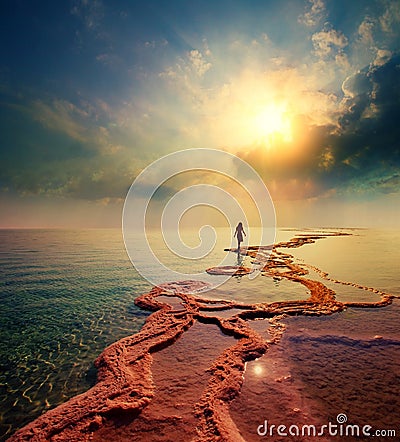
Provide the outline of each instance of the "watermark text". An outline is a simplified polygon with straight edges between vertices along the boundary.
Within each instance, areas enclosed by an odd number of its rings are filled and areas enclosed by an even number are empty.
[[[333,437],[337,436],[341,437],[345,436],[356,437],[364,436],[365,437],[396,437],[396,429],[373,429],[373,427],[369,425],[360,425],[347,423],[347,416],[343,413],[339,413],[336,418],[336,422],[329,422],[326,424],[318,426],[313,424],[309,424],[297,425],[293,424],[289,426],[282,424],[272,424],[265,420],[262,424],[257,427],[257,434],[262,437],[272,437],[277,436],[284,437],[288,436],[307,437],[314,437],[329,436]]]

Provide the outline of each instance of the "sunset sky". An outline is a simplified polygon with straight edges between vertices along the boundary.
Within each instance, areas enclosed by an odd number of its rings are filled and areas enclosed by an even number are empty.
[[[279,226],[399,226],[400,213],[400,2],[396,0],[287,0],[139,1],[73,0],[52,1],[6,0],[1,2],[0,113],[0,227],[118,227],[121,223],[121,210],[128,189],[139,172],[153,161],[166,154],[188,148],[217,148],[236,154],[254,167],[262,177],[274,201]]]

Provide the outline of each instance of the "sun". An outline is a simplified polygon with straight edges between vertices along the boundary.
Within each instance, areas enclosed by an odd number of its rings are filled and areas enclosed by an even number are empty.
[[[253,124],[254,126],[254,131],[258,138],[268,143],[273,141],[274,139],[279,138],[283,141],[288,142],[292,141],[292,136],[291,123],[288,110],[285,104],[270,103],[262,106],[255,112]]]

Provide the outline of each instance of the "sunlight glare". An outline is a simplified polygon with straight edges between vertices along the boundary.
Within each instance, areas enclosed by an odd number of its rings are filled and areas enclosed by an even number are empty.
[[[292,137],[291,124],[286,107],[285,105],[272,103],[261,108],[256,114],[254,121],[255,131],[261,139],[268,142],[269,141],[276,137],[280,137],[283,141],[288,142],[292,141]]]
[[[263,372],[263,368],[261,364],[256,364],[254,367],[254,374],[258,376],[260,376]]]

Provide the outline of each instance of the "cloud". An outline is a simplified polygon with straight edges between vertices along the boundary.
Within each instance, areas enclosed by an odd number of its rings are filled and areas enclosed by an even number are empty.
[[[321,20],[324,15],[325,11],[325,4],[323,0],[308,0],[308,7],[305,13],[298,17],[298,22],[310,27],[316,26]]]
[[[388,34],[397,34],[398,28],[400,21],[400,3],[397,1],[393,1],[387,0],[382,3],[385,5],[385,10],[379,19],[380,24],[383,31]]]
[[[123,65],[123,61],[118,55],[111,53],[104,52],[106,53],[97,54],[96,59],[97,61],[105,66],[106,66],[115,70],[121,68]]]
[[[66,100],[54,99],[50,101],[36,100],[34,102],[20,107],[19,110],[37,122],[49,133],[57,133],[81,144],[87,151],[95,154],[110,155],[125,151],[129,148],[134,152],[140,149],[140,145],[152,135],[147,132],[147,125],[150,118],[145,105],[141,106],[139,102],[132,103],[126,101],[113,106],[101,99],[97,99],[93,102],[82,100],[75,104]],[[135,139],[137,147],[131,142]]]
[[[342,85],[342,89],[345,97],[349,97],[352,99],[359,96],[366,96],[372,92],[372,85],[370,80],[367,75],[369,68],[368,66],[361,71],[354,73],[345,79]]]
[[[400,120],[400,55],[395,55],[382,65],[372,64],[348,77],[343,84],[344,97],[337,125],[316,125],[304,120],[294,134],[294,144],[278,144],[269,148],[264,145],[255,145],[242,152],[241,156],[255,167],[263,177],[275,199],[285,199],[322,198],[329,195],[365,196],[376,196],[381,194],[400,193],[399,181],[400,173],[400,128],[398,124]],[[300,135],[305,132],[309,135],[301,141]]]
[[[364,52],[370,60],[374,56],[373,64],[377,66],[384,64],[390,59],[393,53],[387,46],[387,42],[383,42],[381,37],[382,35],[382,29],[379,29],[379,23],[386,14],[387,10],[380,18],[367,16],[363,20],[358,28],[358,41],[355,42],[356,46],[356,49],[360,57]]]
[[[181,81],[185,80],[187,86],[193,78],[190,78],[193,74],[200,79],[202,79],[206,72],[210,70],[213,64],[205,58],[211,56],[211,52],[207,45],[205,52],[207,56],[198,49],[193,49],[187,52],[186,57],[179,57],[175,65],[173,66],[169,66],[162,71],[159,75],[160,78],[166,78],[172,80],[176,79]]]
[[[373,65],[377,66],[381,66],[388,62],[392,56],[393,55],[392,51],[384,49],[378,49],[376,55],[376,56],[373,62]]]
[[[95,36],[104,28],[110,38],[95,41],[91,32],[86,32],[92,45],[84,55],[90,57],[97,75],[81,79],[74,77],[71,83],[80,85],[74,99],[72,90],[59,90],[57,99],[34,99],[25,111],[26,137],[8,145],[16,150],[7,163],[14,172],[13,182],[9,173],[4,186],[37,193],[81,196],[85,198],[109,198],[123,192],[138,169],[164,153],[188,147],[214,147],[247,154],[256,167],[263,168],[263,176],[275,182],[277,192],[310,195],[318,196],[337,188],[354,188],[360,177],[369,174],[370,186],[376,181],[375,191],[383,186],[374,174],[379,157],[377,137],[371,129],[383,134],[384,143],[393,146],[396,140],[387,138],[396,129],[383,130],[396,114],[396,107],[391,97],[383,99],[382,94],[390,95],[395,85],[395,69],[389,67],[394,58],[386,33],[395,31],[396,8],[384,1],[385,9],[374,16],[372,9],[355,7],[357,14],[351,22],[339,20],[337,10],[330,15],[331,24],[316,28],[329,14],[321,0],[308,1],[306,10],[293,9],[283,16],[292,27],[286,33],[271,15],[259,17],[262,26],[250,28],[251,20],[244,20],[239,30],[232,21],[218,33],[218,39],[206,26],[201,34],[190,32],[189,24],[176,18],[174,29],[164,32],[168,24],[143,34],[140,26],[134,31],[128,20],[115,22],[100,1],[79,0],[75,2],[72,11]],[[279,119],[274,119],[274,110],[290,121],[291,134],[263,132],[263,118],[267,120],[264,125],[279,124]],[[395,171],[393,163],[380,181],[390,183]],[[19,169],[11,165],[18,154],[22,158]],[[393,149],[388,147],[387,163],[396,156]],[[374,162],[369,162],[365,145],[373,154]],[[122,75],[116,75],[104,66],[115,68]],[[297,19],[300,12],[304,13],[299,19],[305,26],[298,26]],[[365,51],[359,58],[357,49],[362,46]],[[29,172],[29,162],[38,170]],[[86,60],[79,71],[86,72]]]
[[[107,114],[113,111],[102,101],[95,106],[84,103],[79,106],[64,100],[54,100],[47,103],[37,100],[32,103],[8,106],[1,125],[2,141],[0,152],[0,187],[15,191],[21,195],[37,195],[62,198],[68,197],[92,200],[107,198],[122,198],[147,159],[147,154],[143,151],[138,160],[138,148],[125,146],[124,133],[117,127],[109,129],[101,124],[100,119],[107,125]]]
[[[318,32],[312,35],[312,40],[314,48],[315,54],[321,58],[325,58],[333,54],[337,54],[340,50],[344,49],[348,44],[348,40],[346,36],[341,32],[334,29],[330,29],[330,30]]]
[[[205,73],[212,67],[211,63],[206,61],[203,55],[199,50],[195,49],[190,51],[188,56],[192,66],[197,75],[200,77],[204,76]]]
[[[379,190],[381,192],[385,194],[390,194],[399,193],[400,185],[400,174],[394,172],[393,176],[385,177],[386,178],[377,179],[373,185],[375,185]]]
[[[366,119],[370,125],[370,113],[366,112],[372,105],[375,109],[375,117],[374,122],[379,116],[379,122],[383,124],[391,121],[398,111],[399,106],[398,102],[400,95],[400,70],[399,66],[400,60],[400,55],[395,55],[388,59],[389,53],[384,53],[384,60],[378,63],[373,63],[369,66],[347,78],[343,84],[343,90],[346,96],[344,102],[347,110],[341,121],[343,127],[354,124],[358,125],[363,124]],[[346,99],[350,96],[350,100]]]
[[[147,41],[142,45],[146,48],[150,49],[154,49],[158,47],[162,47],[161,48],[166,46],[170,43],[164,38],[159,41],[154,40],[148,41]]]
[[[375,44],[373,35],[376,24],[376,21],[370,17],[366,16],[358,28],[358,32],[360,40],[360,42],[366,46],[373,47]]]
[[[87,29],[94,31],[100,26],[104,17],[104,8],[102,2],[99,0],[75,0],[71,12],[72,14],[80,18],[84,23]]]
[[[349,192],[353,187],[366,193],[375,193],[393,191],[399,192],[400,189],[388,184],[397,182],[400,165],[400,129],[397,122],[400,118],[400,56],[396,55],[382,65],[377,66],[372,64],[346,80],[343,88],[347,96],[344,100],[344,113],[339,120],[340,129],[329,137],[336,166],[332,169],[327,177],[328,181],[339,187],[348,188]]]
[[[129,187],[140,169],[137,162],[122,156],[95,156],[83,158],[79,155],[75,156],[71,153],[70,158],[58,159],[48,159],[45,163],[38,161],[31,155],[19,164],[18,171],[9,168],[10,176],[3,175],[2,179],[10,183],[10,188],[24,196],[33,195],[49,197],[82,199],[89,200],[119,199],[124,198]]]
[[[82,122],[89,118],[89,113],[86,111],[65,100],[59,100],[55,99],[51,104],[45,103],[40,100],[35,101],[31,111],[34,119],[40,122],[45,127],[52,130],[62,132],[74,139],[80,141],[84,141],[87,137],[87,130],[85,126]]]
[[[269,38],[260,34],[257,38],[257,45],[246,39],[232,41],[224,50],[224,58],[213,55],[213,65],[204,77],[199,76],[203,71],[201,63],[199,74],[186,57],[177,57],[176,62],[158,75],[164,81],[159,86],[158,107],[154,109],[153,116],[166,113],[169,121],[177,122],[175,128],[179,129],[180,145],[194,147],[223,147],[235,150],[258,140],[265,135],[262,125],[263,118],[267,118],[269,126],[288,115],[306,115],[311,120],[318,120],[318,124],[331,122],[331,117],[337,105],[337,96],[323,89],[321,82],[322,75],[312,63],[294,65],[282,55],[277,60],[275,48]],[[325,78],[332,70],[331,66],[323,66]],[[212,46],[212,54],[219,54],[222,48]],[[281,118],[267,113],[274,113],[274,109],[283,114]],[[198,53],[192,52],[193,58],[197,61]],[[168,103],[168,108],[163,107]]]

